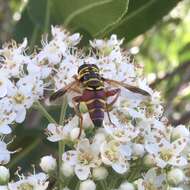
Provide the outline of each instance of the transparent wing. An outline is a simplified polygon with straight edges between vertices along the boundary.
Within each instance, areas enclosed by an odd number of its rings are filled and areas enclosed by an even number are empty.
[[[110,79],[102,78],[103,81],[108,83],[109,84],[110,84],[114,86],[120,86],[125,88],[132,92],[140,94],[144,96],[150,96],[150,94],[146,91],[142,89],[135,86],[130,85],[123,82],[118,81]]]
[[[60,89],[52,94],[49,99],[51,101],[53,101],[62,96],[67,92],[71,90],[75,91],[74,90],[76,87],[76,90],[79,84],[79,82],[78,81],[74,81],[70,83],[63,88]]]

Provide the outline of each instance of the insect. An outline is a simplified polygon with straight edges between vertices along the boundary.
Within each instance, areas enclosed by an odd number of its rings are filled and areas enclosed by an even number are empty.
[[[73,76],[75,80],[63,88],[62,88],[54,93],[50,96],[50,101],[52,101],[63,95],[67,92],[72,91],[79,93],[79,95],[75,97],[74,96],[72,100],[74,107],[75,112],[78,117],[79,117],[80,121],[79,125],[80,129],[79,138],[80,136],[82,131],[83,119],[82,115],[79,110],[79,103],[84,102],[87,106],[90,117],[95,127],[101,127],[104,119],[104,113],[107,112],[109,120],[112,124],[111,119],[109,115],[109,108],[111,108],[117,100],[120,94],[121,90],[119,86],[127,89],[135,93],[138,93],[145,96],[150,96],[150,94],[146,91],[137,87],[129,85],[125,83],[118,81],[105,78],[100,75],[100,71],[98,67],[94,64],[82,64],[78,69],[78,75]],[[107,83],[113,86],[118,86],[118,87],[118,88],[107,90],[103,84]],[[108,104],[106,100],[113,95],[113,100]],[[77,90],[79,86],[82,86],[82,92],[79,90]]]

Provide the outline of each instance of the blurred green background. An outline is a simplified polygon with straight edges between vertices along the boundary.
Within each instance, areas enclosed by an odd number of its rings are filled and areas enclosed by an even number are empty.
[[[18,42],[22,41],[24,37],[28,38],[31,50],[35,45],[39,44],[42,33],[48,33],[51,25],[62,25],[71,32],[79,32],[83,35],[83,39],[80,45],[84,46],[88,44],[88,40],[95,38],[108,38],[110,34],[115,33],[121,38],[125,38],[124,46],[133,54],[135,55],[137,64],[144,65],[144,73],[152,87],[160,91],[163,98],[165,113],[173,125],[184,124],[189,125],[190,117],[190,34],[190,0],[95,0],[14,0],[0,0],[0,44],[13,38]],[[9,165],[14,172],[18,165],[23,167],[26,170],[31,169],[31,165],[39,162],[40,157],[46,154],[51,154],[56,155],[56,144],[47,142],[44,135],[44,129],[47,125],[47,121],[43,120],[39,114],[34,111],[30,110],[26,121],[21,125],[16,126],[14,132],[17,137],[14,143],[9,147],[14,150],[19,147],[23,147],[23,151],[14,155],[12,161]],[[49,111],[56,117],[58,107]]]

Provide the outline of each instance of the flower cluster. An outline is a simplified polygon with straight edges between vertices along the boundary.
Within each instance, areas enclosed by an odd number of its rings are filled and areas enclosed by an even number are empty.
[[[41,159],[40,166],[45,173],[41,173],[26,177],[22,176],[18,182],[9,182],[9,173],[4,166],[4,169],[0,169],[0,185],[9,190],[40,189],[44,190],[48,188],[47,175],[51,178],[55,173],[59,172],[59,180],[63,182],[62,188],[66,190],[73,189],[73,183],[80,190],[95,189],[97,188],[109,190],[159,190],[170,189],[181,190],[185,187],[189,180],[189,157],[190,153],[189,146],[189,131],[185,126],[181,125],[175,127],[170,125],[167,120],[163,115],[163,109],[159,93],[150,88],[142,75],[142,71],[130,56],[128,52],[121,48],[123,40],[118,40],[116,35],[112,35],[108,40],[97,39],[89,42],[90,46],[88,53],[78,48],[77,45],[81,39],[79,33],[71,35],[60,27],[52,27],[51,33],[52,37],[50,41],[45,37],[42,41],[42,48],[31,55],[27,55],[27,39],[19,46],[13,42],[4,46],[0,51],[1,58],[0,67],[0,137],[0,164],[4,165],[10,161],[10,153],[4,140],[4,136],[11,132],[10,124],[23,122],[26,116],[26,111],[42,99],[45,99],[45,92],[51,90],[57,90],[67,85],[75,80],[73,76],[77,74],[78,67],[83,64],[94,64],[98,66],[101,76],[135,86],[149,93],[149,97],[136,93],[132,92],[121,86],[113,86],[110,84],[105,84],[105,91],[117,88],[121,89],[120,95],[116,102],[110,107],[109,114],[105,113],[105,115],[102,127],[98,128],[94,126],[85,107],[81,103],[80,108],[83,118],[83,130],[79,139],[79,117],[75,116],[63,124],[51,121],[48,125],[46,131],[47,139],[52,142],[59,142],[68,145],[64,153],[62,151],[61,164],[57,165],[56,160],[51,156],[46,156]],[[69,106],[73,107],[71,98],[80,92],[76,91],[66,93]],[[107,102],[111,102],[113,98],[108,98]],[[76,181],[76,179],[80,182],[78,187]]]

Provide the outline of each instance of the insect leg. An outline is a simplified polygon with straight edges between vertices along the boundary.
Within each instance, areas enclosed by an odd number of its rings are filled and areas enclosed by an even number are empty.
[[[121,89],[117,88],[118,89],[114,89],[106,92],[106,97],[108,97],[116,95],[112,101],[108,104],[107,103],[108,109],[109,111],[111,108],[117,100],[121,92]]]
[[[78,106],[79,108],[79,104],[82,100],[82,96],[75,96],[77,97],[73,97],[72,102],[74,106],[74,110],[76,114],[79,118],[80,122],[79,120],[79,126],[80,130],[79,133],[78,138],[80,138],[82,132],[83,126],[83,118],[81,112],[80,113]]]
[[[116,89],[114,89],[106,92],[106,97],[108,97],[116,95],[115,98],[110,102],[112,103],[107,104],[106,102],[106,110],[108,117],[109,120],[112,125],[115,126],[115,125],[111,120],[110,114],[109,113],[110,109],[117,100],[120,94],[121,90],[118,88]]]

